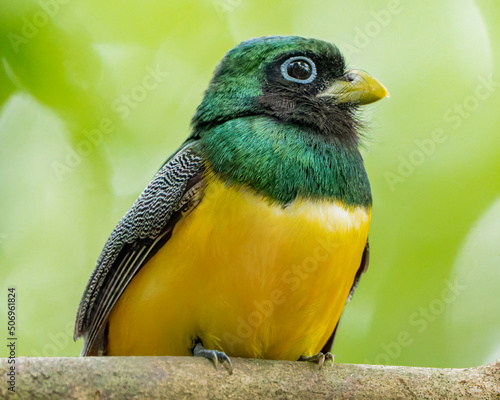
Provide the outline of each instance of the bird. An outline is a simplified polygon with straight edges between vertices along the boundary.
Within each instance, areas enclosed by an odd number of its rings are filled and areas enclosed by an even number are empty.
[[[227,52],[217,67],[192,120],[188,137],[176,152],[169,157],[109,236],[87,284],[78,308],[74,338],[84,337],[81,356],[192,356],[206,358],[232,371],[231,357],[333,363],[332,347],[341,314],[369,263],[368,237],[372,204],[371,187],[359,148],[365,129],[358,112],[360,107],[389,96],[387,89],[377,80],[363,71],[348,68],[341,52],[335,45],[322,40],[297,36],[265,36],[244,41]]]

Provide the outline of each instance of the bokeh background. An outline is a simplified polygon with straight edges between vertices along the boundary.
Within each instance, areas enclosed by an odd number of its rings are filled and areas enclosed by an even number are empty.
[[[0,2],[0,292],[5,300],[8,287],[15,286],[18,294],[18,355],[43,356],[78,356],[81,344],[72,342],[73,323],[79,299],[107,236],[168,155],[177,149],[189,132],[189,122],[214,69],[224,53],[239,42],[257,36],[278,34],[316,37],[338,44],[351,66],[369,71],[390,89],[391,98],[367,107],[363,115],[371,127],[363,151],[374,194],[370,267],[342,319],[334,351],[339,362],[448,367],[468,367],[490,362],[500,357],[500,8],[497,0],[422,0],[355,0],[347,2],[320,0],[202,0],[182,1],[21,0]],[[0,332],[7,328],[6,302],[0,308]],[[7,348],[0,344],[0,355],[5,356]]]

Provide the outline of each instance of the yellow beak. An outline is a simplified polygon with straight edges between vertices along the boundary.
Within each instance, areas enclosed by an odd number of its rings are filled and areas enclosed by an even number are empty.
[[[337,80],[323,92],[318,95],[320,97],[331,96],[335,98],[337,103],[351,103],[359,105],[363,105],[372,103],[386,97],[390,97],[388,90],[384,86],[383,84],[363,71],[351,70],[341,78]]]

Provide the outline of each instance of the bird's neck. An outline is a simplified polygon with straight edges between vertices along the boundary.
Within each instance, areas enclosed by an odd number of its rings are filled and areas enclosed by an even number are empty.
[[[284,206],[299,197],[314,199],[338,200],[347,206],[360,206],[369,207],[371,203],[371,193],[370,186],[361,155],[356,147],[334,137],[326,137],[309,128],[281,122],[269,117],[251,116],[228,121],[216,126],[195,133],[200,139],[201,150],[214,173],[231,184],[245,185],[276,203]]]

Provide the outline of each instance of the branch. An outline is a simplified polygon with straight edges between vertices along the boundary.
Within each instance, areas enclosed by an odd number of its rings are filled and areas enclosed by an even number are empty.
[[[476,398],[487,399],[500,398],[500,361],[482,367],[462,369],[446,369],[340,364],[319,369],[317,365],[301,362],[276,361],[233,358],[234,375],[229,375],[223,367],[216,370],[208,360],[189,357],[99,357],[77,358],[39,358],[21,357],[16,359],[16,396],[8,391],[5,383],[11,364],[7,363],[8,359],[0,359],[0,398],[43,399],[118,399],[145,398],[160,399],[164,398],[193,399],[203,398],[216,399],[327,399],[338,398],[361,399],[378,399],[411,398],[426,399],[449,398]]]

